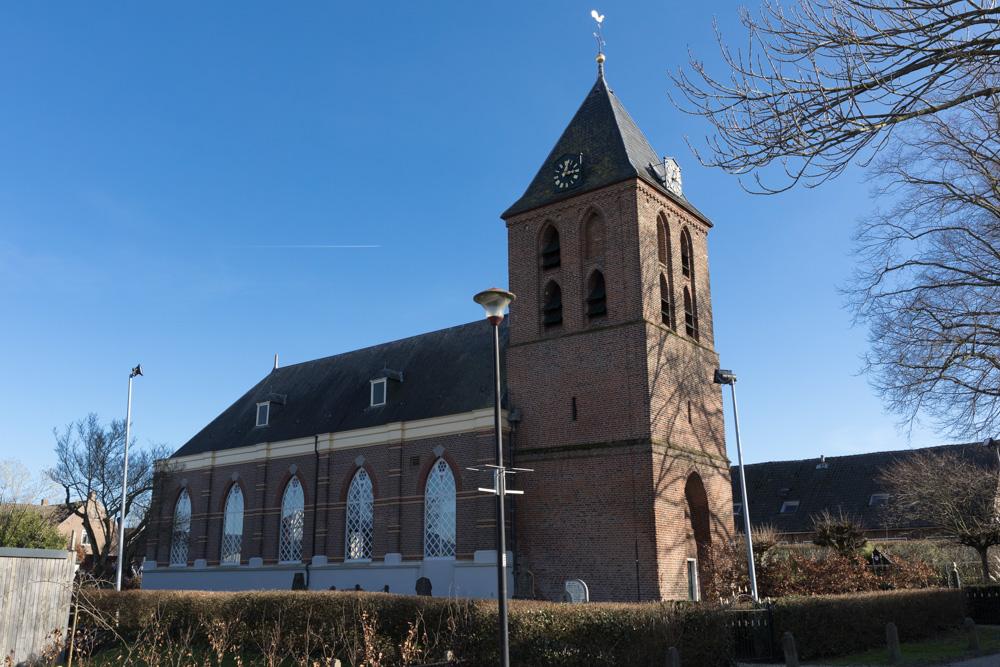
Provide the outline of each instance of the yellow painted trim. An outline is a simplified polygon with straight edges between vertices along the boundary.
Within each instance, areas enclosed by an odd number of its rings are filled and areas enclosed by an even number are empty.
[[[313,454],[317,443],[320,454],[339,450],[368,447],[406,442],[429,438],[471,433],[493,429],[493,408],[487,408],[469,412],[428,419],[393,423],[368,428],[318,435],[318,444],[312,436],[273,443],[265,442],[245,447],[208,452],[169,459],[171,465],[177,467],[178,471],[192,471],[219,466],[226,466],[277,459]],[[501,413],[501,429],[509,431],[508,412],[504,409]]]

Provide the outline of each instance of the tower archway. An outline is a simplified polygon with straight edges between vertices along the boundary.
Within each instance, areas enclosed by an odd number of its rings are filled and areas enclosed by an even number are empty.
[[[687,521],[686,562],[685,566],[688,584],[688,598],[697,600],[701,599],[702,583],[702,575],[711,545],[710,514],[707,492],[701,477],[697,472],[693,472],[688,476],[685,486],[686,515]]]

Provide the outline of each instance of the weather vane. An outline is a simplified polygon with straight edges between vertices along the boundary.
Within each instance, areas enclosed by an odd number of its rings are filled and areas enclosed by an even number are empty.
[[[598,32],[594,33],[594,37],[597,39],[599,48],[599,55],[603,54],[602,53],[602,46],[607,44],[603,40],[601,36],[601,24],[604,18],[604,15],[599,15],[597,10],[592,10],[591,15],[598,23]]]
[[[598,31],[594,35],[598,42],[598,53],[597,60],[599,67],[599,75],[603,75],[603,64],[605,57],[602,51],[602,47],[605,43],[602,38],[601,33],[601,24],[604,18],[604,15],[598,14],[597,10],[592,10],[591,15],[597,22],[598,26]]]

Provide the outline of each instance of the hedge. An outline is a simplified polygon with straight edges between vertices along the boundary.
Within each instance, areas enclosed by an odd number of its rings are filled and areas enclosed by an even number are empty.
[[[492,600],[461,600],[359,592],[250,592],[226,593],[147,591],[89,591],[83,598],[81,624],[95,626],[110,622],[121,646],[142,647],[157,644],[187,650],[194,646],[262,657],[273,665],[276,659],[308,665],[336,656],[347,666],[418,664],[442,660],[448,650],[471,665],[497,663],[497,603]],[[677,602],[561,604],[514,600],[509,605],[511,663],[524,666],[593,664],[633,666],[665,663],[669,646],[677,646],[684,665],[728,665],[731,659],[725,606]],[[963,590],[927,589],[818,597],[787,597],[774,602],[775,637],[779,652],[782,633],[792,632],[802,659],[848,654],[885,645],[885,623],[895,621],[903,642],[931,637],[960,623],[966,614]]]

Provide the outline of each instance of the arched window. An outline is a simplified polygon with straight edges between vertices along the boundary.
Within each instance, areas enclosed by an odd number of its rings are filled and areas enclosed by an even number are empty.
[[[425,556],[431,557],[456,556],[456,487],[453,473],[445,460],[439,458],[434,464],[425,484],[425,518],[424,522],[425,544]]]
[[[667,265],[669,256],[669,238],[667,232],[667,227],[662,217],[657,219],[657,236],[658,258],[659,262],[664,265]]]
[[[304,495],[302,487],[297,477],[293,476],[287,484],[282,498],[279,549],[279,562],[296,562],[301,560],[304,525]]]
[[[234,483],[226,500],[221,552],[221,562],[239,564],[241,557],[241,547],[243,531],[244,507],[243,495],[240,486]]]
[[[553,226],[549,226],[544,232],[542,237],[541,266],[543,270],[552,269],[560,266],[561,260],[561,251],[558,231]]]
[[[588,321],[607,316],[606,296],[605,281],[603,275],[600,271],[594,271],[591,276],[588,282],[587,311]]]
[[[697,315],[689,288],[685,285],[684,292],[685,324],[686,334],[691,337],[697,339],[698,335]]]
[[[359,469],[355,475],[348,490],[347,505],[345,548],[345,558],[351,560],[372,558],[373,513],[374,499],[372,482],[367,472],[363,469]]]
[[[593,213],[588,218],[584,227],[584,255],[585,259],[594,259],[603,256],[604,252],[604,224],[602,219],[597,213]]]
[[[543,300],[542,319],[543,327],[547,330],[562,324],[562,303],[561,290],[559,286],[555,281],[551,281],[546,287],[543,294]]]
[[[681,233],[681,252],[682,272],[684,276],[693,280],[694,275],[693,266],[693,249],[690,235],[687,229],[683,229]]]
[[[662,323],[668,327],[673,328],[673,316],[669,285],[665,276],[661,272],[660,277],[660,292],[661,314]]]
[[[185,488],[181,493],[176,503],[174,514],[170,546],[170,565],[186,565],[187,561],[190,537],[191,505],[188,493]]]

